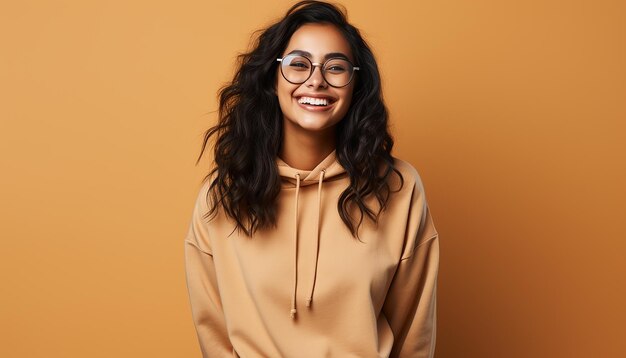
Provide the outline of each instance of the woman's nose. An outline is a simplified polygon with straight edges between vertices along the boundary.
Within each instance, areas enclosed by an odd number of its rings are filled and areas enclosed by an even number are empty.
[[[313,88],[321,87],[326,88],[327,84],[322,74],[322,67],[318,65],[314,67],[313,72],[307,81],[306,85],[309,87],[315,87]]]

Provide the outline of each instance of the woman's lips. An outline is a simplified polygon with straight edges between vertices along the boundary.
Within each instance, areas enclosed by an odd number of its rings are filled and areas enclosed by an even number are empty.
[[[331,109],[333,105],[334,107],[335,101],[332,102],[325,106],[314,105],[299,103],[297,98],[294,98],[294,100],[302,109],[313,112],[322,112]]]

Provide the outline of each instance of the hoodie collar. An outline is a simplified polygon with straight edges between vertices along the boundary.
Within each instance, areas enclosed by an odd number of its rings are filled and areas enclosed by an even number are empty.
[[[309,171],[294,168],[290,166],[281,159],[276,158],[280,177],[284,180],[294,184],[296,183],[295,175],[299,173],[301,182],[299,186],[305,186],[315,184],[317,184],[322,171],[324,171],[324,181],[340,175],[346,172],[344,168],[338,163],[336,156],[336,151],[333,151],[321,162],[313,169]]]

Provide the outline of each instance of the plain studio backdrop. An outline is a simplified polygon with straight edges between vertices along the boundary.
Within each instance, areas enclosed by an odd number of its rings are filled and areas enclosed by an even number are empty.
[[[626,231],[626,4],[622,1],[521,1],[473,0],[388,2],[345,0],[350,20],[361,29],[377,55],[396,143],[395,155],[412,163],[421,173],[441,242],[438,313],[437,358],[626,357],[626,271],[625,267]],[[0,357],[199,357],[184,279],[183,243],[197,191],[210,159],[194,167],[204,130],[216,121],[216,91],[232,77],[236,55],[246,50],[252,33],[282,16],[292,1],[31,1],[25,0],[0,3],[0,283]]]

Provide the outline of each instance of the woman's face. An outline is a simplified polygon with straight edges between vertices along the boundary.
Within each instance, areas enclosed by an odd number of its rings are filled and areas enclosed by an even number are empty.
[[[280,72],[280,65],[277,74],[276,90],[283,116],[285,129],[292,127],[297,130],[303,130],[317,132],[327,132],[331,129],[345,116],[351,103],[354,84],[354,78],[347,86],[339,88],[330,86],[322,76],[321,67],[316,67],[310,78],[301,84],[293,84],[287,81]],[[282,57],[284,57],[292,53],[297,53],[306,57],[314,63],[324,63],[328,56],[336,58],[340,54],[346,57],[350,62],[354,63],[354,59],[348,42],[337,28],[332,24],[303,24],[292,36]],[[312,101],[308,98],[314,98],[317,105],[306,103]],[[324,106],[324,98],[327,104]]]

